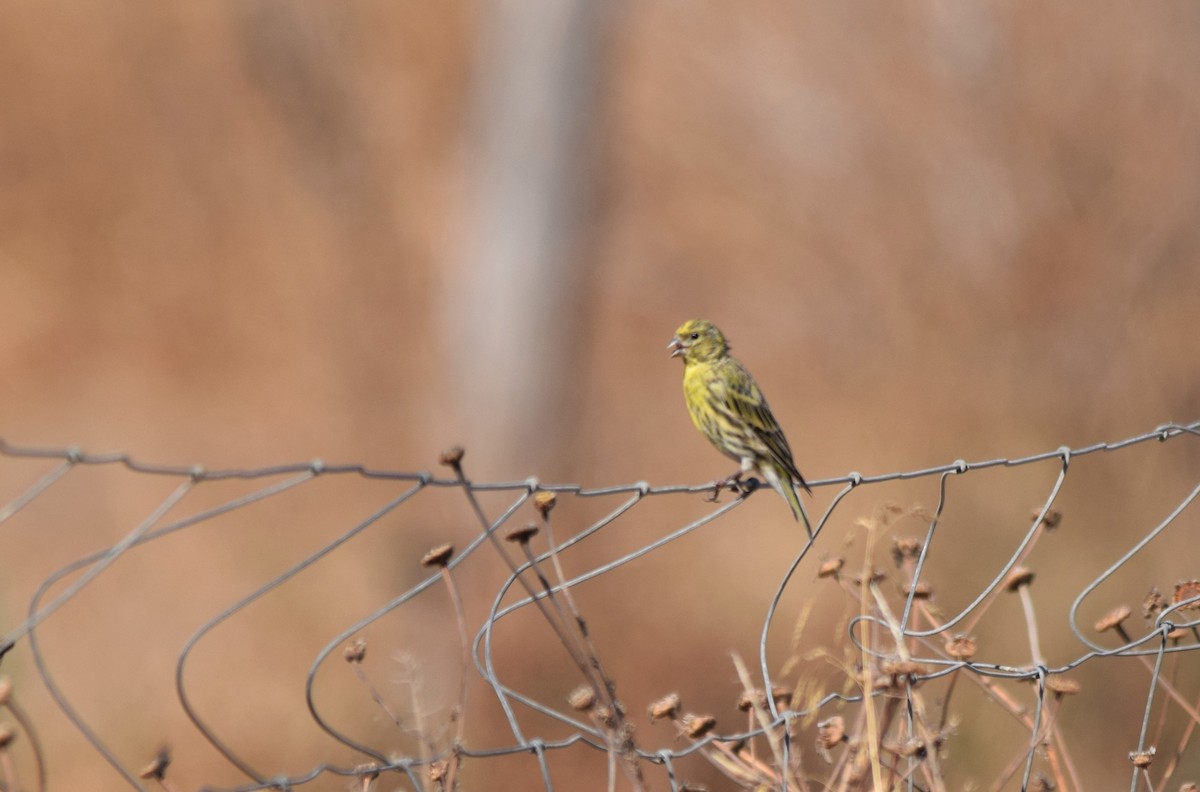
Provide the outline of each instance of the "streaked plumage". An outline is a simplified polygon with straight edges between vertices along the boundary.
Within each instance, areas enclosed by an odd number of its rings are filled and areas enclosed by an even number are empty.
[[[796,520],[802,521],[811,536],[811,526],[795,488],[810,489],[795,466],[789,445],[755,380],[742,364],[729,354],[729,346],[724,336],[716,326],[706,320],[690,320],[681,326],[668,346],[674,356],[682,357],[684,364],[683,388],[686,402],[694,424],[718,450],[741,464],[741,470],[725,482],[732,486],[744,474],[754,472],[767,481],[788,503]]]

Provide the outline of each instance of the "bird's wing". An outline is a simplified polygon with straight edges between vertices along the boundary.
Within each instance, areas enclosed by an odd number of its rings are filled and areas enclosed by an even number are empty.
[[[804,488],[808,489],[794,462],[789,444],[762,393],[751,375],[739,362],[731,358],[728,362],[727,375],[720,378],[723,393],[714,393],[717,402],[727,407],[735,419],[747,427],[761,444],[763,455],[770,461],[785,471]]]

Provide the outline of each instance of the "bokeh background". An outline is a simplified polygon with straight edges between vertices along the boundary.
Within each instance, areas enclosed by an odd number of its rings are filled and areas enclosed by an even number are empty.
[[[685,318],[715,320],[762,384],[808,478],[884,472],[1093,444],[1200,417],[1200,93],[1200,5],[975,3],[821,4],[251,2],[5,2],[0,40],[0,432],[10,442],[127,451],[146,461],[239,468],[316,458],[404,470],[434,469],[441,449],[461,442],[472,478],[584,483],[701,483],[730,472],[687,421],[667,340]],[[132,556],[46,625],[44,641],[72,700],[133,768],[169,742],[182,788],[246,782],[191,732],[171,692],[179,647],[204,619],[352,525],[397,492],[382,484],[339,480]],[[273,774],[359,760],[305,720],[303,671],[328,638],[420,577],[414,561],[432,544],[474,532],[462,500],[446,493],[397,513],[203,647],[194,674],[214,718],[231,724],[232,740]],[[738,688],[727,653],[755,655],[764,604],[799,543],[784,506],[761,495],[720,523],[580,594],[631,713],[673,688],[710,711],[730,710]],[[1197,480],[1199,446],[1189,439],[1085,462],[1065,493],[1065,524],[1045,562],[1048,652],[1061,663],[1077,652],[1060,620],[1076,591],[1168,513]],[[4,527],[3,613],[15,624],[39,581],[70,560],[117,540],[167,494],[169,483],[108,468],[74,474]],[[963,538],[946,549],[944,584],[978,588],[1013,547],[1058,470],[1048,467],[978,474],[946,516]],[[431,722],[445,721],[458,653],[445,599],[431,596],[377,629],[376,680],[401,702],[421,679]],[[16,652],[5,666],[38,717],[56,788],[126,789],[40,692],[27,657]],[[1077,748],[1093,786],[1126,765],[1146,692],[1135,686],[1126,702],[1083,698]],[[553,698],[579,681],[533,617],[515,625],[506,673]],[[711,508],[694,497],[646,506],[572,562],[578,569],[667,532]],[[1199,574],[1184,544],[1158,549],[1098,609]],[[871,487],[839,515],[844,529],[885,501],[933,506],[934,481]],[[330,681],[329,704],[383,744],[396,732],[357,688]],[[523,758],[469,765],[467,788],[530,788],[537,765]],[[603,761],[591,754],[554,759],[565,789],[602,788]],[[479,747],[512,742],[480,687],[468,742]],[[481,560],[468,579],[469,603],[485,608],[504,573]],[[0,495],[10,499],[43,471],[34,463],[4,461]],[[563,504],[561,530],[571,532],[615,504]],[[987,746],[974,744],[963,780],[991,778]],[[811,623],[831,646],[842,605],[836,600]],[[649,743],[673,744],[668,727],[642,725]],[[1028,660],[1021,627],[1003,656]],[[821,590],[802,572],[797,599]]]

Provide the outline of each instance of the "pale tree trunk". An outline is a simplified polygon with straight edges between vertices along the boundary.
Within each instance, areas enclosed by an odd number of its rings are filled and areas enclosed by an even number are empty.
[[[597,54],[611,6],[576,0],[538,0],[489,4],[481,24],[474,113],[467,137],[467,207],[461,228],[452,230],[461,257],[446,275],[445,328],[452,422],[464,434],[461,439],[481,453],[476,462],[486,460],[512,475],[560,458],[558,446],[576,398],[572,396],[573,357],[582,331],[582,298],[587,263],[578,236],[588,195],[588,124],[596,94]]]

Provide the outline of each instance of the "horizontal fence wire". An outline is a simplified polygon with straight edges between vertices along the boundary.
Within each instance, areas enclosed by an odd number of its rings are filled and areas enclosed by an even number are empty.
[[[1048,680],[1102,658],[1139,658],[1152,668],[1137,752],[1152,751],[1146,743],[1154,705],[1164,683],[1161,668],[1167,656],[1200,650],[1200,640],[1179,640],[1181,631],[1197,633],[1200,590],[1156,608],[1149,631],[1113,646],[1101,645],[1081,622],[1081,608],[1094,592],[1178,519],[1200,494],[1199,482],[1163,519],[1075,595],[1069,610],[1069,626],[1082,650],[1064,664],[998,664],[947,654],[938,647],[973,627],[998,591],[1011,586],[1039,531],[1054,519],[1055,504],[1074,461],[1087,455],[1115,453],[1141,444],[1200,437],[1200,423],[1170,424],[1119,441],[1054,450],[1023,457],[954,462],[916,470],[869,475],[856,472],[809,482],[813,488],[838,488],[815,526],[814,538],[800,549],[764,607],[756,670],[763,694],[760,723],[741,731],[699,733],[682,745],[653,751],[619,743],[619,716],[595,717],[596,710],[547,705],[507,683],[497,671],[493,644],[498,625],[518,612],[537,610],[549,621],[602,705],[608,683],[570,594],[577,587],[650,554],[743,506],[746,497],[716,503],[700,518],[665,530],[650,542],[568,578],[557,565],[558,555],[634,513],[647,499],[670,494],[715,494],[713,485],[655,486],[645,482],[590,488],[575,484],[546,484],[535,478],[502,482],[479,482],[468,479],[459,453],[441,460],[454,475],[376,469],[356,464],[328,464],[319,460],[249,469],[220,469],[146,463],[126,454],[92,454],[78,448],[33,447],[0,440],[0,456],[15,462],[39,460],[55,464],[0,508],[0,525],[36,501],[55,498],[56,487],[78,469],[101,465],[177,481],[175,488],[120,540],[58,569],[38,585],[23,619],[1,627],[0,658],[26,643],[41,682],[72,726],[131,788],[142,789],[165,778],[165,770],[141,772],[125,765],[61,687],[39,642],[39,628],[134,548],[334,476],[397,482],[404,488],[376,510],[345,528],[337,537],[204,621],[179,652],[176,665],[177,701],[197,733],[246,779],[226,790],[292,789],[326,776],[369,780],[383,773],[396,773],[418,791],[443,788],[445,767],[466,757],[479,761],[520,753],[535,757],[544,789],[557,788],[546,757],[561,750],[588,748],[609,754],[624,766],[631,788],[642,788],[644,767],[655,768],[672,791],[686,788],[676,768],[684,758],[721,751],[757,738],[772,738],[786,768],[795,747],[791,725],[839,705],[862,703],[863,693],[832,692],[799,708],[773,692],[778,683],[768,658],[768,643],[785,593],[848,494],[861,487],[894,481],[938,477],[939,501],[929,516],[902,606],[892,612],[882,601],[849,620],[846,638],[859,656],[885,664],[904,645],[903,659],[914,664],[905,684],[917,685],[961,672],[998,680],[1026,680],[1038,686],[1032,734],[1044,731]],[[319,762],[292,776],[268,775],[203,718],[187,678],[192,654],[217,628],[357,536],[434,490],[460,490],[479,520],[478,530],[464,546],[431,564],[423,580],[346,627],[313,656],[306,680],[308,715],[321,731],[362,758],[356,763]],[[461,739],[425,756],[396,756],[388,746],[371,745],[341,731],[315,701],[316,673],[367,627],[437,585],[490,543],[508,566],[508,577],[494,594],[488,615],[471,635],[463,635],[464,661],[491,689],[507,723],[508,734],[485,747]],[[936,542],[952,479],[977,471],[1054,461],[1060,469],[1057,478],[1006,562],[961,609],[922,629],[914,625],[924,569]],[[616,497],[622,501],[601,518],[539,553],[511,525],[521,508],[532,505],[548,514],[547,496]],[[212,483],[235,480],[262,483],[262,487],[180,519],[166,520],[175,507]],[[9,707],[35,748],[39,789],[54,759],[46,757],[28,713]],[[529,711],[564,725],[571,735],[559,740],[539,739],[521,719]],[[478,497],[492,492],[509,495],[507,507],[489,513]],[[1024,789],[1030,782],[1036,739],[1016,771]],[[778,788],[787,789],[794,779],[781,770]],[[1131,789],[1137,789],[1142,768],[1135,765]],[[906,788],[924,788],[910,777]],[[1195,701],[1186,712],[1198,719]]]

